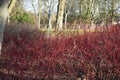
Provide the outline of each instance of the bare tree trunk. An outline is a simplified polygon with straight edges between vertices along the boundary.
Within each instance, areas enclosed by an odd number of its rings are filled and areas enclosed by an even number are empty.
[[[114,8],[115,4],[114,6],[114,0],[112,0],[111,5],[111,21],[113,24],[114,20]]]
[[[10,13],[12,9],[15,5],[16,0],[0,0],[0,58],[1,56],[1,52],[3,39],[3,35],[6,21],[7,17],[9,17],[9,13]],[[9,4],[9,2],[10,2],[10,3]]]
[[[66,14],[65,17],[65,29],[67,29],[67,20],[68,14]]]
[[[65,12],[64,10],[65,18],[65,23],[64,21],[65,25],[64,27],[65,27],[66,30],[67,26],[67,21],[68,15],[70,11],[71,7],[72,9],[73,3],[74,0],[66,0],[65,3]]]
[[[5,26],[6,16],[4,16],[0,15],[0,55],[1,57],[1,52],[3,39],[3,34]]]
[[[8,13],[10,13],[11,12],[13,7],[15,6],[16,0],[10,0],[10,2],[8,6]]]
[[[33,8],[35,16],[37,14],[36,11],[34,3],[34,0],[31,0],[31,4]]]
[[[65,4],[65,0],[59,0],[59,6],[58,4],[59,8],[58,13],[57,24],[57,28],[60,32],[63,28],[62,26],[63,24],[63,17]]]
[[[66,30],[67,26],[67,19],[68,13],[67,8],[67,4],[65,4],[65,12],[64,10],[65,14],[65,26],[64,26]],[[67,0],[67,2],[68,2],[68,1]]]
[[[35,8],[34,1],[35,0],[31,0],[31,4],[33,8],[35,16],[35,21],[36,19],[35,23],[37,27],[38,25],[38,15]]]
[[[54,5],[53,2],[54,4],[54,0],[51,0],[51,4],[49,12],[49,19],[48,28],[51,29],[52,29],[52,13]]]
[[[38,0],[38,29],[40,29],[40,28],[41,24],[40,26],[41,20],[41,0]]]
[[[9,14],[11,13],[13,7],[15,6],[16,0],[10,0],[10,2],[8,6],[8,13],[9,13],[7,17],[8,19],[8,24],[10,21],[9,17],[10,18]]]
[[[48,26],[49,29],[52,29],[52,17],[50,15]]]
[[[3,39],[3,34],[5,26],[7,15],[8,17],[8,10],[7,12],[9,1],[10,0],[1,0],[0,3],[0,58],[1,56],[1,51]]]

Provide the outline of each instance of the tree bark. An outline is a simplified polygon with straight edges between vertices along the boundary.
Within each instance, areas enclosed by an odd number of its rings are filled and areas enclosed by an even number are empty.
[[[70,10],[73,6],[74,0],[66,0],[65,3],[65,8],[64,12],[65,18],[64,25],[65,23],[65,30],[67,27],[67,21],[68,15],[70,11]]]
[[[1,51],[3,39],[3,34],[5,26],[6,21],[8,14],[8,10],[7,12],[8,8],[9,0],[1,0],[0,3],[0,58],[1,56]]]
[[[52,16],[50,16],[48,26],[49,29],[52,29]]]
[[[114,8],[115,4],[114,6],[114,0],[112,0],[111,5],[111,22],[114,23]]]
[[[7,22],[9,23],[10,22],[10,18],[9,14],[11,13],[14,6],[15,6],[16,0],[11,0],[9,1],[10,3],[8,5],[8,11]]]
[[[58,8],[59,6],[58,10],[58,14],[57,23],[57,27],[58,31],[60,31],[64,28],[62,27],[63,23],[63,17],[65,4],[65,0],[59,0]]]
[[[65,17],[65,29],[67,29],[67,20],[68,14],[66,12]]]
[[[48,13],[49,15],[48,14],[49,19],[48,28],[51,29],[52,29],[52,17],[54,5],[54,0],[51,0],[50,4],[51,2],[51,5]]]
[[[12,9],[15,5],[16,0],[0,0],[0,58],[1,56],[1,52],[3,39],[3,35],[6,21],[7,17],[9,17],[9,13],[10,13]],[[9,2],[10,2],[10,3],[9,4]]]
[[[38,29],[40,29],[41,25],[40,26],[41,20],[41,0],[38,0]]]
[[[10,2],[8,6],[8,13],[11,13],[13,7],[15,6],[16,0],[10,0]]]

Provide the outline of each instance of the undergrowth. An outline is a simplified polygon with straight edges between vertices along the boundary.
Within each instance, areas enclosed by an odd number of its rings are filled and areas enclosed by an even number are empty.
[[[46,79],[50,77],[55,77],[56,75],[59,79],[61,76],[61,80],[73,80],[77,78],[80,72],[82,72],[87,80],[115,80],[120,79],[120,25],[113,25],[109,30],[101,32],[99,31],[91,32],[93,33],[89,32],[84,33],[84,35],[77,34],[77,35],[71,34],[73,35],[64,36],[64,34],[55,35],[55,37],[51,37],[47,38],[46,37],[43,33],[38,31],[34,29],[31,29],[27,27],[26,26],[22,27],[24,25],[10,25],[12,26],[7,26],[4,34],[4,38],[2,52],[2,57],[3,57],[10,61],[14,65],[12,69],[16,74],[17,75],[28,76],[38,78],[44,78]]]

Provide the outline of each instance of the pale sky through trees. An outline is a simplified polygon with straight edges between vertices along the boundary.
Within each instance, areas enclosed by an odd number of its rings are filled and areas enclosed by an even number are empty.
[[[34,12],[33,8],[31,4],[31,0],[24,0],[24,7],[26,11]],[[34,0],[34,4],[36,9],[36,12],[38,12],[37,8],[38,6],[38,0]],[[116,5],[116,7],[119,7],[119,9],[117,9],[117,12],[120,13],[120,3],[119,1]],[[54,8],[54,12],[57,12],[57,2]],[[42,11],[44,11],[44,5],[42,8]],[[55,0],[57,1],[59,0]],[[78,0],[76,0],[76,1],[77,1]]]
[[[34,12],[31,2],[31,0],[25,0],[24,3],[24,7],[26,11]],[[34,3],[35,7],[37,13],[38,11],[37,9],[38,5],[38,0],[34,0]],[[59,3],[56,3],[55,7],[54,8],[54,12],[57,12],[57,4]],[[42,11],[44,11],[44,6],[42,6]],[[59,0],[57,0],[55,1],[57,2]]]

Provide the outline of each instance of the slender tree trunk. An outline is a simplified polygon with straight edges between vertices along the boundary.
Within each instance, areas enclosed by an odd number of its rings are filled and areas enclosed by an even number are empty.
[[[41,20],[41,0],[38,0],[38,29],[40,29],[41,25],[40,26]]]
[[[65,0],[59,0],[59,5],[58,3],[59,8],[58,12],[57,25],[57,29],[60,31],[64,28],[62,27],[63,23],[63,17],[65,4]]]
[[[10,0],[10,2],[8,6],[8,13],[9,13],[7,17],[8,19],[8,24],[10,21],[9,17],[10,18],[9,14],[11,13],[14,6],[15,6],[16,0]]]
[[[50,29],[52,29],[52,17],[50,15],[48,27]]]
[[[52,13],[54,5],[53,2],[54,4],[54,0],[51,0],[51,4],[50,9],[48,13],[49,20],[48,27],[50,29],[52,29]]]
[[[15,6],[16,0],[10,0],[10,2],[8,6],[8,13],[11,13],[13,7]]]
[[[115,4],[114,6],[114,0],[112,0],[111,5],[111,22],[114,23],[114,8]]]
[[[1,52],[3,39],[3,34],[5,26],[5,24],[7,16],[1,16],[0,14],[0,55],[1,57]]]
[[[65,29],[67,29],[67,20],[68,14],[66,12],[65,17]]]
[[[37,27],[38,25],[38,16],[35,8],[34,1],[35,0],[31,0],[31,4],[33,8],[35,16],[35,21],[36,19],[35,23]]]
[[[64,26],[66,30],[67,26],[67,21],[68,15],[70,11],[71,7],[72,8],[74,1],[75,0],[66,0],[65,3],[65,8],[64,12],[65,18],[65,22],[64,20],[65,26]]]
[[[67,19],[68,13],[67,8],[67,4],[65,4],[65,9],[64,13],[65,15],[65,19],[64,24],[65,22],[64,26],[65,25],[64,27],[66,30],[67,26]],[[67,0],[67,2],[68,2],[68,1]]]
[[[10,0],[1,0],[0,3],[0,58],[1,56],[1,51],[3,39],[3,34],[5,26],[6,21],[8,14],[8,10],[7,12],[9,1]]]
[[[34,3],[34,0],[31,0],[31,4],[33,8],[35,15],[37,14],[36,11]]]

